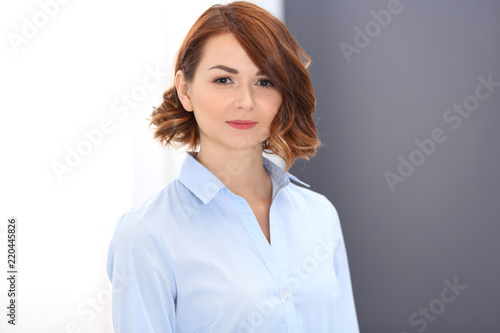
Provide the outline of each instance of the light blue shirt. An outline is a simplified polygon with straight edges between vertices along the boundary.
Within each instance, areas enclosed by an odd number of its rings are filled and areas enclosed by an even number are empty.
[[[273,199],[270,211],[270,244],[267,240],[249,204],[241,197],[234,194],[213,174],[192,156],[187,153],[178,177],[156,195],[137,208],[130,210],[118,220],[108,253],[107,272],[113,286],[112,314],[115,333],[175,332],[184,333],[228,333],[233,332],[286,333],[350,333],[359,332],[344,241],[338,216],[334,207],[326,197],[289,181],[290,179],[308,186],[264,157],[264,166],[272,178]]]

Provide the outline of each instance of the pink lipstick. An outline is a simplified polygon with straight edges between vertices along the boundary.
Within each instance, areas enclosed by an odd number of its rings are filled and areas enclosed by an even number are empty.
[[[247,129],[251,128],[257,124],[257,122],[245,120],[234,120],[230,121],[227,121],[228,124],[234,128],[239,129]]]

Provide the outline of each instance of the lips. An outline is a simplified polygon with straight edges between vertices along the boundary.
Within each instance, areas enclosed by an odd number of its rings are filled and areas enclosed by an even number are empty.
[[[251,128],[257,124],[257,122],[246,120],[234,120],[226,122],[232,127],[238,129],[247,129]]]

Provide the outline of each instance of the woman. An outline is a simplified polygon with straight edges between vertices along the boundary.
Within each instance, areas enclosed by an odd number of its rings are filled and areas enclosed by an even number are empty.
[[[163,104],[153,112],[151,122],[156,127],[155,138],[166,144],[187,145],[189,150],[177,178],[144,204],[124,214],[118,222],[108,255],[108,274],[113,284],[113,321],[116,332],[306,332],[358,332],[358,327],[345,248],[336,210],[327,198],[290,181],[305,184],[263,156],[263,150],[273,152],[286,162],[286,170],[298,159],[314,155],[320,143],[312,117],[315,105],[315,97],[307,70],[310,60],[281,22],[256,5],[241,1],[209,8],[197,21],[186,36],[177,57],[174,85],[165,92]]]

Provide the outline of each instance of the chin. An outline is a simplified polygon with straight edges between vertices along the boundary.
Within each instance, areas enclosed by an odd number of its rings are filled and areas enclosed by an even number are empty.
[[[252,139],[254,140],[240,140],[234,139],[230,141],[229,147],[233,149],[240,150],[242,150],[262,148],[262,145],[263,141]]]

